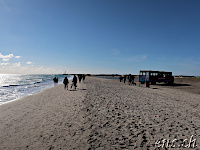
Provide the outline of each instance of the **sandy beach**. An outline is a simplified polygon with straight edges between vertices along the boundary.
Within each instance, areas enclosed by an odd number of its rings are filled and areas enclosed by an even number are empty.
[[[167,86],[155,85],[147,88],[143,85],[129,86],[128,84],[121,83],[117,80],[97,78],[93,77],[87,77],[85,83],[78,83],[78,89],[69,91],[64,89],[64,85],[61,85],[45,90],[37,94],[20,99],[0,106],[0,149],[5,150],[23,150],[27,149],[34,150],[83,149],[137,149],[141,150],[150,149],[160,149],[167,146],[170,150],[174,146],[176,150],[181,144],[186,147],[195,145],[195,149],[200,149],[200,107],[199,84],[195,81],[193,86],[193,82],[182,80],[174,80],[179,84],[188,84],[191,86],[177,86],[171,87]],[[170,142],[174,141],[171,145],[166,143],[163,146],[163,138]],[[191,138],[193,142],[189,142]],[[182,146],[180,149],[184,149]]]

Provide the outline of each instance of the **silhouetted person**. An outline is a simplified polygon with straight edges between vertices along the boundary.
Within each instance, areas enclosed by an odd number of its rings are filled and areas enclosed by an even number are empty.
[[[82,75],[78,75],[79,81],[80,84],[82,77]]]
[[[83,73],[82,79],[83,77],[83,82],[85,79],[85,75]]]
[[[129,85],[131,85],[132,81],[131,75],[128,76],[129,81]]]
[[[121,76],[119,77],[120,81],[121,83],[122,81],[123,77]]]
[[[54,77],[53,81],[56,83],[58,83],[58,78]]]
[[[77,85],[77,77],[74,75],[72,82],[73,82],[71,86],[71,89],[74,85],[76,90]]]
[[[69,82],[67,77],[65,77],[63,81],[63,82],[65,86],[64,88],[66,89],[66,86],[68,91],[68,84]]]
[[[136,83],[134,83],[134,80],[135,76],[133,75],[129,75],[129,85],[134,85],[132,84],[136,85]]]
[[[150,87],[149,83],[149,79],[147,77],[146,82],[146,87]]]
[[[124,84],[126,81],[126,76],[124,76]]]
[[[131,75],[131,80],[132,84],[135,84],[136,86],[136,83],[134,83],[135,76],[133,75]]]

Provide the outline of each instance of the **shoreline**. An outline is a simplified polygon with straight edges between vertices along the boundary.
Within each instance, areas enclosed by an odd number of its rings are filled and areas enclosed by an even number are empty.
[[[64,84],[62,82],[58,83],[54,83],[53,80],[51,85],[47,85],[42,88],[39,90],[34,91],[28,94],[23,95],[14,99],[3,102],[0,103],[0,106],[14,101],[24,98],[29,96],[34,95],[50,88],[51,88]],[[69,81],[73,80],[72,79],[71,76]]]
[[[41,92],[4,105],[0,107],[0,149],[72,149],[155,149],[155,142],[163,138],[172,140],[176,138],[180,143],[180,139],[187,139],[193,135],[196,140],[198,148],[200,145],[200,133],[199,129],[200,123],[200,115],[199,95],[191,93],[187,93],[181,90],[162,87],[158,88],[150,88],[135,86],[130,86],[127,84],[121,83],[117,80],[109,79],[104,79],[92,77],[87,77],[85,83],[78,83],[78,89],[69,91],[65,90],[63,84],[46,90]]]
[[[163,88],[174,89],[178,89],[178,90],[187,92],[195,94],[200,94],[200,78],[183,77],[178,77],[176,78],[175,79],[175,86],[165,86],[165,84],[161,83],[156,84],[158,85],[150,85],[151,88]],[[53,87],[53,85],[43,89],[35,93],[29,94],[12,100],[5,102],[1,104],[0,105],[0,106],[8,103],[16,101],[29,96],[34,95],[48,89],[53,88],[57,86],[64,84],[62,83],[55,85],[55,82]],[[103,79],[118,80],[118,77],[110,77],[104,76],[100,77],[98,76],[93,77],[96,78]],[[140,87],[144,87],[147,85],[143,84],[140,84],[137,77],[135,80],[136,84],[142,86]],[[71,78],[69,81],[70,81],[73,79]],[[128,82],[128,78],[127,81],[125,82]]]
[[[48,87],[43,89],[38,92],[24,96],[18,98],[5,102],[1,104],[0,103],[0,107],[3,105],[13,102],[26,98],[30,96],[33,96],[44,91],[49,89],[54,88],[57,86],[63,85],[61,84],[51,87]]]

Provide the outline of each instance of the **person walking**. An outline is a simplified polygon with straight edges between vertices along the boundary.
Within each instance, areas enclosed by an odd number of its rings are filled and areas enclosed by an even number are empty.
[[[131,85],[131,80],[132,82],[131,75],[130,73],[128,77],[129,85]]]
[[[83,83],[85,80],[85,75],[83,73],[82,79],[83,77]]]
[[[126,74],[124,77],[124,84],[126,81]]]
[[[136,83],[134,83],[135,76],[133,75],[131,75],[132,85],[136,85]]]
[[[81,73],[79,76],[78,74],[79,82],[80,84],[82,77]]]
[[[67,91],[68,89],[68,85],[69,81],[67,77],[65,77],[63,81],[63,85],[64,83],[65,87],[64,86],[65,90],[67,86]]]
[[[122,81],[123,77],[121,76],[119,77],[120,81],[121,83]]]
[[[74,75],[72,82],[73,82],[71,86],[71,88],[74,86],[76,90],[77,84],[77,77]]]

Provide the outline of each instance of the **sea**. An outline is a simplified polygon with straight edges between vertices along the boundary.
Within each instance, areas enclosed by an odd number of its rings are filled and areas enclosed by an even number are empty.
[[[0,105],[16,100],[23,97],[37,93],[48,88],[56,86],[63,83],[63,79],[67,76],[70,81],[73,77],[74,76],[68,75],[64,75],[40,74],[0,74]],[[54,83],[53,78],[56,77],[58,78],[58,83]]]

